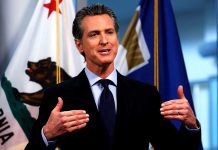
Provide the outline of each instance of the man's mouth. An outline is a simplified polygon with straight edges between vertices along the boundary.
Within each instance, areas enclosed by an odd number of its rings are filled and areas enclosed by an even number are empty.
[[[110,49],[101,49],[103,50],[99,50],[98,52],[104,54],[108,54],[110,51]]]

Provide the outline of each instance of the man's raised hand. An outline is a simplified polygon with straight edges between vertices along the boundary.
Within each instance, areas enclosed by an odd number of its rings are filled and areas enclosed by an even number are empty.
[[[183,86],[179,85],[181,86],[178,86],[178,95],[179,99],[170,100],[163,103],[162,103],[160,111],[163,116],[168,119],[176,119],[181,121],[189,128],[197,128],[197,121],[196,116],[195,116],[193,111],[189,103],[184,94],[183,90]]]
[[[89,116],[86,112],[85,110],[77,110],[61,111],[62,108],[64,103],[63,102],[62,98],[58,97],[58,102],[54,109],[52,111],[47,122],[44,126],[43,129],[44,134],[47,139],[48,140],[52,140],[56,137],[60,135],[62,135],[68,132],[72,132],[79,129],[84,128],[89,120]]]

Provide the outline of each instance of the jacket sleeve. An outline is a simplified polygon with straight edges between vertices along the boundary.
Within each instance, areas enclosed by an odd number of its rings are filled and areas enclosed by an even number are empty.
[[[161,98],[159,92],[155,89],[154,89],[151,100],[151,106],[152,106],[150,111],[153,115],[154,114],[150,120],[152,120],[150,124],[151,132],[149,133],[150,137],[151,143],[155,150],[198,150],[198,148],[201,142],[201,132],[200,128],[197,132],[192,132],[189,130],[182,124],[177,129],[173,124],[171,120],[169,120],[165,119],[160,113],[161,102]]]
[[[55,93],[49,90],[47,92],[47,89],[44,93],[44,96],[41,104],[39,108],[39,114],[37,119],[31,131],[30,136],[28,139],[29,141],[25,148],[25,150],[50,150],[55,149],[55,145],[46,146],[46,145],[43,140],[41,133],[41,131],[43,127],[46,123],[49,117],[50,113],[54,107],[57,101],[55,97],[51,97],[51,95],[55,95],[53,94]]]

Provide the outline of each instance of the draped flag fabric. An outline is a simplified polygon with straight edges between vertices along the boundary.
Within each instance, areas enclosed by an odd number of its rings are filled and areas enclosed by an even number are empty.
[[[72,0],[39,0],[23,37],[18,45],[1,81],[0,94],[0,150],[23,150],[28,141],[28,137],[32,126],[38,115],[38,108],[41,102],[43,94],[43,90],[49,86],[60,82],[76,75],[81,71],[85,64],[82,56],[75,47],[72,35],[72,22],[75,16],[75,12]]]
[[[178,98],[177,91],[179,85],[183,85],[184,93],[190,104],[194,111],[194,109],[191,92],[188,80],[185,66],[179,37],[173,11],[170,0],[141,0],[125,34],[122,41],[122,46],[120,46],[120,50],[126,49],[126,58],[121,66],[126,69],[120,69],[122,73],[130,77],[149,84],[155,85],[159,91],[164,102],[165,101]],[[181,123],[178,121],[174,120],[172,122],[178,129]]]
[[[125,34],[122,41],[122,49],[127,49],[126,59],[126,63],[124,63],[128,65],[123,68],[128,68],[123,73],[130,77],[141,81],[147,83],[154,85],[158,88],[161,95],[164,101],[177,98],[177,89],[180,84],[184,86],[184,92],[192,107],[193,107],[193,103],[185,66],[179,38],[175,21],[171,5],[169,0],[141,0]],[[156,4],[158,8],[158,14],[154,14],[154,10]],[[158,18],[158,22],[155,22],[155,18]],[[155,39],[155,34],[157,35]],[[155,4],[154,2],[158,2]]]

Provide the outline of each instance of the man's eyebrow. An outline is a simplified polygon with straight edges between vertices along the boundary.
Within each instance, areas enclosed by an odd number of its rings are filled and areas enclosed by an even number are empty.
[[[115,29],[113,28],[108,28],[104,30],[107,30],[105,31],[111,30],[115,31]]]
[[[100,32],[102,30],[95,29],[90,31],[88,32]],[[116,30],[113,28],[108,28],[104,29],[104,31],[112,30]]]
[[[93,33],[99,34],[101,31],[97,29],[96,29],[89,31],[88,34],[89,35]],[[113,28],[108,28],[104,29],[104,32],[115,31],[115,29]]]
[[[98,30],[92,30],[87,33],[99,32],[101,31]]]

